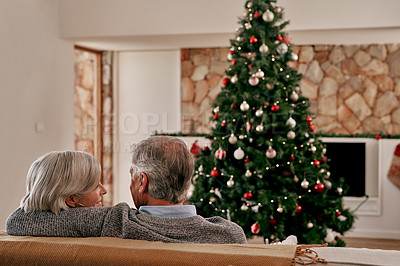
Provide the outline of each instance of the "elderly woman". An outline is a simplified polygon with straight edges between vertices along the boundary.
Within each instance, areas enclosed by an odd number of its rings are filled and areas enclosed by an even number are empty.
[[[80,206],[95,206],[100,204],[100,200],[105,191],[98,181],[98,174],[90,161],[80,160],[79,166],[68,160],[61,160],[62,156],[40,167],[33,166],[41,170],[30,170],[28,176],[28,194],[22,201],[22,207],[13,212],[7,220],[6,227],[7,233],[13,235],[48,236],[81,237],[90,237],[103,236],[178,243],[247,243],[244,233],[241,227],[234,223],[220,217],[205,218],[197,215],[195,205],[184,205],[193,173],[194,166],[193,159],[184,142],[180,139],[164,136],[146,138],[132,148],[132,162],[130,172],[131,183],[130,188],[133,201],[139,210],[130,208],[127,203],[120,203],[112,207],[86,208],[70,208]],[[96,181],[97,187],[91,182],[93,174],[97,177]],[[34,193],[37,185],[40,190]],[[68,177],[60,182],[62,176]],[[42,180],[49,174],[49,179]]]
[[[62,151],[58,152],[54,151],[43,155],[32,164],[27,175],[27,195],[21,200],[21,207],[26,212],[38,210],[49,211],[57,213],[61,210],[78,207],[94,207],[102,206],[102,196],[108,192],[100,182],[100,177],[101,167],[98,161],[91,155],[85,152],[73,151]]]

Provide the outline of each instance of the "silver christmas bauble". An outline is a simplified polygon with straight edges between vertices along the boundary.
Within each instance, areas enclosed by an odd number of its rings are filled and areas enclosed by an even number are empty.
[[[290,99],[295,102],[296,101],[298,100],[299,96],[295,91],[293,91],[290,96]]]
[[[281,43],[277,48],[278,49],[276,49],[279,54],[282,55],[286,53],[288,51],[288,47],[285,43]]]
[[[308,230],[309,229],[313,228],[313,226],[314,226],[312,222],[308,222],[307,225]]]
[[[239,148],[234,151],[234,155],[235,159],[240,160],[244,158],[245,154],[243,150],[239,147]]]
[[[235,182],[233,181],[235,180],[231,179],[227,181],[227,185],[229,188],[233,187]]]
[[[271,147],[269,147],[266,153],[266,157],[271,159],[274,158],[275,158],[276,154],[276,150]]]
[[[249,104],[245,101],[243,101],[240,106],[240,109],[243,111],[248,111],[250,107]]]
[[[245,176],[248,178],[252,176],[252,174],[250,170],[248,170],[245,172]]]
[[[305,179],[301,182],[301,186],[303,189],[307,189],[309,186],[309,182]]]
[[[287,120],[286,125],[287,125],[291,127],[292,128],[294,128],[296,125],[296,121],[291,117]]]
[[[293,179],[293,180],[296,184],[299,180],[299,178],[295,175]]]
[[[228,140],[230,144],[234,145],[235,144],[236,144],[238,140],[236,136],[233,134],[232,133]]]
[[[274,19],[274,13],[272,11],[268,10],[265,10],[267,11],[263,13],[262,17],[264,21],[268,22],[272,22]]]
[[[281,13],[282,10],[281,7],[275,7],[274,10],[275,13]]]
[[[317,149],[316,146],[312,145],[310,149],[313,153],[315,153]]]
[[[290,139],[294,139],[296,135],[294,131],[292,131],[292,130],[287,133],[287,138]]]
[[[324,182],[326,190],[327,189],[331,189],[332,188],[332,184],[329,180],[325,180]]]
[[[277,209],[278,212],[281,213],[283,212],[283,209],[280,205]]]
[[[258,69],[257,73],[256,71],[256,76],[259,78],[263,78],[265,74],[264,73],[261,69]]]
[[[245,204],[244,203],[241,207],[242,212],[243,211],[247,211],[248,210],[248,206]]]
[[[203,169],[203,165],[200,165],[198,169],[199,172],[203,172],[204,168]]]
[[[228,61],[232,61],[233,57],[234,56],[230,53],[228,53],[227,57]]]
[[[269,49],[267,45],[264,43],[259,47],[259,51],[262,53],[267,53]]]
[[[292,61],[297,61],[298,59],[298,55],[294,53],[292,53],[291,56]]]
[[[236,83],[238,82],[238,78],[237,75],[234,75],[231,79],[231,83],[235,84]]]
[[[248,81],[251,86],[255,86],[259,84],[259,79],[254,73],[249,79]]]
[[[255,113],[255,114],[257,117],[261,117],[262,113],[263,115],[263,110],[262,109],[258,109]]]
[[[338,186],[337,191],[339,194],[340,195],[342,195],[343,191],[343,190],[340,186],[339,188]]]
[[[256,131],[259,132],[263,132],[264,128],[264,126],[263,125],[260,125],[256,126]]]
[[[214,114],[220,113],[219,112],[219,106],[215,107],[213,110]]]

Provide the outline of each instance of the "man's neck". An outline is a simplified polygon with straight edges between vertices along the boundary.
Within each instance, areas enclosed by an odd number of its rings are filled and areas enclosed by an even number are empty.
[[[165,200],[152,198],[153,197],[149,197],[149,199],[146,205],[149,206],[160,206],[177,205],[183,205],[183,203],[179,203],[175,204]]]

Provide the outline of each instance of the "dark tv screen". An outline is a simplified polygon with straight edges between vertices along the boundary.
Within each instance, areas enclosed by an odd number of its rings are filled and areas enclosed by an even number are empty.
[[[365,143],[345,143],[329,142],[325,142],[327,147],[327,151],[326,156],[330,159],[329,166],[330,166],[331,178],[334,180],[344,176],[345,182],[349,186],[349,190],[343,196],[351,196],[360,197],[365,195],[365,153],[366,151],[365,147]]]

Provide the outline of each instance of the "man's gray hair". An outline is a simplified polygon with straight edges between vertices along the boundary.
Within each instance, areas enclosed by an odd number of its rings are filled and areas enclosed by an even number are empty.
[[[190,186],[191,180],[194,170],[194,160],[185,143],[179,138],[167,136],[153,136],[141,141],[132,147],[132,161],[133,177],[138,175],[143,172],[148,176],[148,191],[150,196],[157,199],[162,199],[175,204],[184,202],[187,198],[187,192]]]
[[[54,151],[43,155],[32,164],[27,175],[27,193],[21,202],[21,206],[26,211],[45,210],[49,210],[56,213],[63,209],[68,209],[65,199],[70,196],[75,195],[79,197],[89,192],[94,190],[100,181],[101,167],[97,159],[88,153],[76,151]]]

